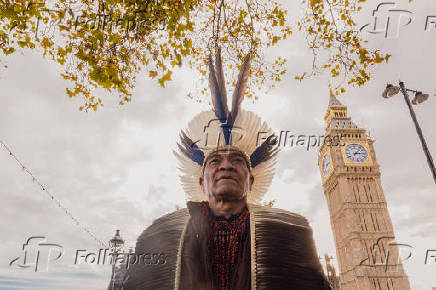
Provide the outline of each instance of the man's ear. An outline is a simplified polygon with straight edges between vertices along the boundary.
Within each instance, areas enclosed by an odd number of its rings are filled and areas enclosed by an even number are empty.
[[[204,181],[203,177],[200,177],[199,179],[199,183],[202,190],[204,193]]]
[[[254,177],[251,173],[250,176],[250,191],[251,189],[251,188],[254,182]]]

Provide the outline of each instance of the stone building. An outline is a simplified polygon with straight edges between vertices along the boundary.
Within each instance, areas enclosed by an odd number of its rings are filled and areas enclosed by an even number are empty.
[[[393,228],[380,179],[380,169],[377,162],[372,139],[368,137],[365,130],[354,124],[347,113],[347,108],[335,96],[331,95],[325,117],[326,131],[324,143],[320,148],[318,162],[321,173],[324,192],[330,214],[331,225],[335,241],[337,262],[339,266],[340,286],[341,290],[373,289],[378,290],[409,290],[410,286],[399,256],[399,248],[395,241]]]

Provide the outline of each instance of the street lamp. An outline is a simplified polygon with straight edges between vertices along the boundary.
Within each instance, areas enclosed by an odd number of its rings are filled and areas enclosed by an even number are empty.
[[[398,94],[398,93],[400,90],[400,88],[392,85],[393,84],[387,84],[387,86],[382,95],[385,98],[389,98],[393,96],[394,95]]]
[[[428,94],[424,94],[421,92],[416,92],[415,94],[415,98],[411,101],[413,102],[411,103],[415,105],[421,103],[427,100],[429,95]]]
[[[118,229],[117,228],[115,235],[109,242],[110,247],[113,249],[112,269],[111,280],[111,284],[110,282],[111,288],[111,289],[115,289],[115,281],[114,277],[115,271],[115,267],[117,254],[120,248],[124,245],[124,241],[121,237],[119,232],[121,231]]]
[[[410,114],[414,123],[415,127],[419,137],[425,154],[427,159],[428,164],[432,173],[435,184],[436,184],[436,171],[432,156],[429,151],[421,129],[418,122],[414,111],[410,103],[416,105],[421,103],[428,99],[429,94],[424,94],[420,91],[413,90],[405,88],[404,82],[400,81],[398,86],[393,86],[392,84],[388,84],[382,94],[383,98],[389,98],[399,93],[400,89],[402,91],[405,101],[409,109]],[[415,93],[415,96],[411,103],[407,91]]]

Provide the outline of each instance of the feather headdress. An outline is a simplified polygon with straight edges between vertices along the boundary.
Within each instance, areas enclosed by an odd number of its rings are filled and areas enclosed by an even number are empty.
[[[252,112],[243,110],[240,108],[248,80],[250,69],[250,54],[244,58],[235,88],[232,97],[232,107],[230,112],[227,106],[227,96],[221,58],[221,52],[219,48],[215,60],[215,68],[210,55],[208,64],[209,68],[209,84],[212,100],[213,110],[201,112],[190,121],[185,131],[181,131],[180,137],[181,141],[177,144],[181,152],[174,152],[180,163],[179,168],[182,172],[181,179],[182,186],[187,195],[187,199],[193,201],[199,201],[207,199],[199,184],[199,179],[202,175],[203,166],[208,154],[219,149],[231,148],[243,152],[246,156],[249,162],[254,180],[251,190],[248,195],[248,201],[252,203],[259,203],[270,185],[274,174],[274,167],[278,150],[277,139],[272,133],[266,122],[262,122],[261,118]]]

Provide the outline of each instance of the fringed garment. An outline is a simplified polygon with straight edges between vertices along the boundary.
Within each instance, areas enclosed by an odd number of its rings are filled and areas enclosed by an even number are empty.
[[[245,229],[246,237],[241,243],[224,246],[218,241],[225,241],[217,236],[217,244],[213,243],[212,252],[210,240],[214,229],[202,211],[202,202],[188,202],[188,209],[182,209],[158,219],[139,236],[135,251],[137,255],[148,253],[164,253],[166,258],[164,264],[151,265],[137,264],[129,267],[125,290],[214,290],[218,289],[247,290],[327,290],[332,289],[323,273],[314,243],[311,229],[306,219],[299,215],[278,209],[248,204],[248,213],[239,215],[236,220],[245,216],[250,223]],[[237,256],[233,261],[230,254],[237,251]],[[241,227],[237,236],[243,236]],[[245,223],[235,223],[240,226]]]
[[[209,254],[212,264],[214,283],[214,289],[219,290],[230,290],[232,278],[238,259],[242,252],[241,250],[248,238],[249,234],[249,212],[246,207],[240,214],[232,215],[227,219],[222,216],[214,216],[207,202],[201,202],[201,211],[203,215],[208,221],[212,230],[209,237]]]

